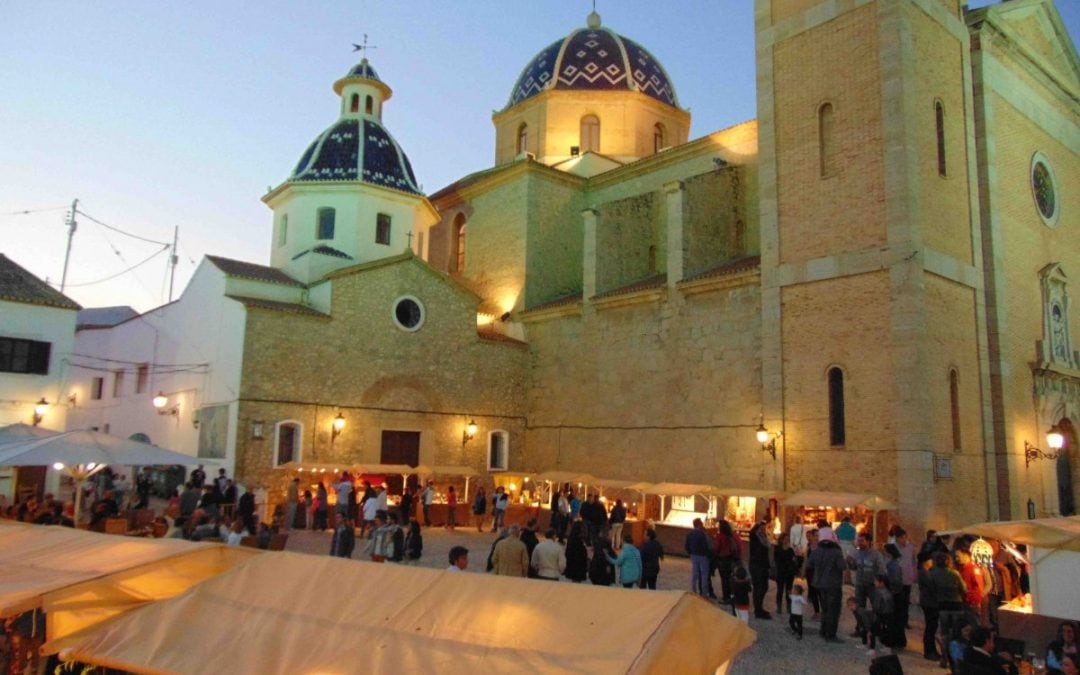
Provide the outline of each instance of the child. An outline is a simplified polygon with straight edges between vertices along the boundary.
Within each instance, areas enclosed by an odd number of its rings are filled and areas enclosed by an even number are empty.
[[[804,588],[800,583],[795,583],[792,588],[792,591],[789,597],[789,627],[800,641],[803,637],[803,615],[806,602],[804,595]]]
[[[745,568],[740,565],[735,570],[732,583],[733,603],[734,612],[736,617],[747,623],[749,619],[750,601],[751,583]]]
[[[894,603],[893,595],[889,587],[889,577],[884,574],[878,574],[875,579],[875,585],[871,600],[874,616],[874,627],[870,646],[871,656],[876,656],[873,636],[881,637],[883,646],[891,648],[897,646],[893,639]]]
[[[870,609],[863,607],[859,607],[854,597],[849,597],[846,602],[848,610],[851,611],[856,623],[856,635],[861,638],[863,646],[871,649],[876,645],[873,633],[874,621],[874,612]]]

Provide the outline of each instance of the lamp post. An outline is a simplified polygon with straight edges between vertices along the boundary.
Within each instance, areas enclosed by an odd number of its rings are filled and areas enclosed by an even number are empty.
[[[1029,467],[1030,463],[1038,459],[1056,460],[1060,455],[1065,443],[1065,437],[1057,423],[1050,428],[1046,434],[1046,442],[1051,451],[1046,452],[1024,440],[1024,450],[1025,468]]]
[[[464,427],[463,433],[462,448],[464,449],[467,443],[475,437],[478,429],[477,425],[474,420],[472,420]]]
[[[342,413],[339,412],[332,422],[332,430],[331,443],[332,447],[336,439],[341,433],[346,425],[346,421]]]
[[[756,434],[756,439],[761,445],[761,450],[771,455],[774,462],[776,458],[776,441],[782,434],[782,432],[770,432],[764,425],[762,416]]]
[[[39,425],[43,420],[44,416],[48,410],[50,405],[46,399],[43,396],[35,405],[34,407],[32,420],[35,427]]]

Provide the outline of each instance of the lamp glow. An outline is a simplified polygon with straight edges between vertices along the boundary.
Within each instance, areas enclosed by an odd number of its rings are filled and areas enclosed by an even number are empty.
[[[1048,446],[1054,450],[1059,450],[1064,447],[1065,439],[1058,426],[1054,425],[1047,433],[1046,437]]]
[[[57,462],[52,465],[54,469],[58,471],[63,470],[65,465],[61,462]]]
[[[343,429],[345,427],[346,421],[342,414],[340,413],[334,418],[333,425],[335,430],[340,433]]]
[[[34,413],[38,416],[43,416],[48,410],[50,404],[48,402],[43,396],[35,405],[34,409]]]
[[[160,410],[160,409],[164,408],[168,401],[167,397],[166,397],[162,391],[159,391],[157,395],[152,398],[152,403],[155,408]]]
[[[756,438],[759,443],[764,444],[769,441],[769,434],[762,424],[756,431]]]

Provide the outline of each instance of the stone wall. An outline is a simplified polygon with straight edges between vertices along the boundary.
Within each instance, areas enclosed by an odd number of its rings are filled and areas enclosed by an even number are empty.
[[[380,462],[382,430],[420,431],[420,463],[468,465],[481,472],[487,471],[486,440],[491,430],[506,430],[510,433],[511,468],[523,452],[526,349],[518,343],[480,339],[476,330],[476,299],[413,257],[394,263],[374,266],[333,279],[333,312],[327,319],[249,308],[237,438],[237,475],[243,480],[283,488],[287,478],[273,468],[274,425],[289,419],[303,424],[301,457],[304,462],[335,463]],[[408,293],[423,302],[426,315],[421,329],[410,333],[397,328],[390,317],[394,300]],[[480,427],[476,438],[463,445],[462,431],[471,419]],[[331,437],[331,422],[340,411],[347,424],[336,440]],[[263,421],[264,439],[251,439],[252,422]]]
[[[684,252],[684,268],[686,277],[726,260],[747,254],[747,229],[746,198],[744,193],[745,168],[730,166],[718,171],[713,171],[688,178],[683,182],[685,193],[685,206],[683,214]]]
[[[597,291],[602,293],[665,271],[666,267],[666,242],[662,196],[655,192],[649,192],[617,200],[600,205],[597,229]]]

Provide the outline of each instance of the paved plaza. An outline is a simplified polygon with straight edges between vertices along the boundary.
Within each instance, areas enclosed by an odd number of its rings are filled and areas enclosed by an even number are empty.
[[[841,620],[840,634],[844,636],[844,644],[826,644],[817,635],[818,624],[807,617],[805,625],[805,638],[800,642],[787,631],[787,615],[776,616],[771,621],[751,620],[750,626],[758,632],[758,641],[737,659],[731,672],[735,674],[788,673],[828,673],[832,675],[864,674],[868,672],[869,658],[857,640],[845,637],[854,629],[851,617],[845,613]],[[463,545],[470,550],[468,572],[485,573],[486,560],[495,536],[490,532],[479,533],[473,528],[459,528],[453,532],[435,527],[423,529],[424,547],[420,566],[444,569],[448,563],[448,550],[455,545]],[[913,607],[911,614],[912,629],[908,634],[909,649],[900,655],[905,673],[942,673],[935,663],[924,660],[920,652],[922,627],[920,610]],[[683,590],[690,588],[690,559],[679,557],[669,557],[664,560],[657,587],[664,590]],[[294,531],[290,535],[286,550],[319,555],[328,555],[331,532]],[[775,590],[771,587],[766,604],[767,609],[775,606]],[[358,541],[354,559],[361,559],[364,542]],[[649,592],[635,589],[624,592]],[[845,592],[850,593],[852,588],[846,587]]]

